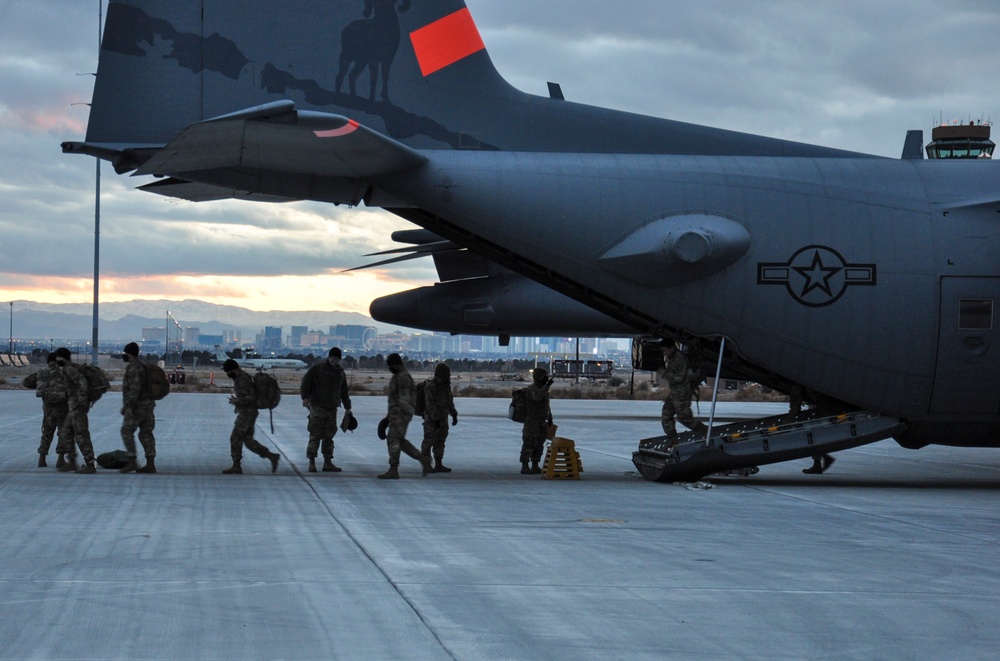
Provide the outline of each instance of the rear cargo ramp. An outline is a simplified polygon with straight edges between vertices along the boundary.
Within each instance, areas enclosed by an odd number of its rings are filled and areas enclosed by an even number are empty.
[[[639,449],[633,453],[633,463],[644,478],[661,482],[692,482],[714,473],[746,470],[762,465],[809,457],[819,453],[829,453],[879,441],[899,433],[907,426],[898,418],[860,411],[837,413],[807,411],[714,427],[706,444],[705,434],[686,433],[678,435],[676,444],[671,445],[666,435],[641,440]]]

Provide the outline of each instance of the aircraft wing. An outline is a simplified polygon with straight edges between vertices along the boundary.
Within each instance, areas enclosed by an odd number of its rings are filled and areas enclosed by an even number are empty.
[[[419,167],[427,159],[411,148],[340,115],[309,111],[297,111],[291,101],[278,101],[192,124],[136,170],[135,175],[172,175],[184,178],[182,174],[220,170],[246,170],[269,173],[283,173],[336,178],[361,179],[394,174]]]

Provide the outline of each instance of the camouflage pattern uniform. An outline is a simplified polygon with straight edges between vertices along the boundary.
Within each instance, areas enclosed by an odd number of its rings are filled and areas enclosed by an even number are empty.
[[[147,367],[133,356],[127,363],[123,379],[122,391],[123,399],[122,412],[123,420],[120,432],[128,457],[134,460],[137,456],[134,435],[138,428],[138,437],[148,460],[156,457],[154,432],[155,424],[155,401],[150,398],[149,393]]]
[[[691,375],[688,359],[682,351],[674,348],[672,356],[668,357],[664,353],[665,367],[658,371],[659,378],[667,383],[669,391],[661,410],[661,425],[665,434],[672,439],[676,439],[677,433],[674,421],[675,417],[686,427],[695,432],[704,432],[708,430],[705,424],[694,419],[691,403],[693,393],[691,385]]]
[[[36,391],[36,396],[42,399],[43,415],[41,430],[41,439],[38,453],[43,456],[47,455],[57,428],[59,433],[56,449],[57,454],[75,457],[75,448],[73,444],[71,432],[67,429],[66,420],[69,408],[68,401],[68,384],[65,376],[55,362],[51,362],[42,370],[38,373]]]
[[[530,460],[536,465],[541,459],[546,439],[548,425],[552,418],[550,406],[549,385],[545,382],[540,384],[533,381],[526,389],[526,414],[522,432],[522,446],[520,454],[520,463],[525,464]]]
[[[89,429],[88,412],[91,404],[88,397],[89,387],[86,377],[76,364],[68,362],[60,368],[65,376],[68,386],[68,414],[66,418],[70,436],[79,448],[82,456],[88,466],[94,466],[95,456]]]
[[[448,421],[449,415],[457,422],[457,410],[455,409],[453,395],[449,381],[436,377],[427,381],[424,387],[424,395],[425,401],[423,419],[423,430],[424,434],[421,448],[421,452],[426,458],[432,455],[439,466],[444,456],[445,444],[449,432]]]
[[[398,467],[401,451],[423,463],[423,459],[419,452],[413,444],[405,438],[408,426],[414,414],[415,408],[415,385],[412,377],[406,369],[401,366],[399,371],[393,374],[390,380],[388,390],[388,426],[386,438],[390,467]]]
[[[345,411],[351,410],[351,401],[349,396],[347,379],[344,369],[339,365],[333,365],[327,359],[310,368],[303,377],[300,388],[300,394],[303,401],[309,404],[307,459],[315,459],[319,449],[326,461],[332,461],[335,445],[333,438],[337,432],[337,409],[343,404]]]
[[[240,463],[242,459],[242,449],[244,445],[251,451],[263,458],[270,458],[271,454],[268,449],[254,439],[254,428],[258,413],[256,402],[256,390],[252,376],[241,369],[238,369],[234,381],[236,418],[230,439],[231,455],[235,465]]]

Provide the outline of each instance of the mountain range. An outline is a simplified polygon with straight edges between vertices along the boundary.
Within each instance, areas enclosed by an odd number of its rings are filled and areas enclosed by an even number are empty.
[[[224,330],[240,330],[245,338],[252,338],[266,326],[278,326],[283,328],[283,335],[289,335],[291,326],[303,326],[328,333],[330,326],[341,324],[373,326],[381,333],[409,330],[377,323],[368,316],[359,313],[338,311],[254,311],[241,307],[215,304],[198,300],[171,301],[162,299],[104,303],[99,305],[99,342],[131,341],[139,338],[143,327],[163,327],[167,321],[167,311],[183,327],[198,327],[203,335],[221,335]],[[88,340],[92,337],[92,303],[53,304],[14,300],[12,313],[13,337],[17,339]]]

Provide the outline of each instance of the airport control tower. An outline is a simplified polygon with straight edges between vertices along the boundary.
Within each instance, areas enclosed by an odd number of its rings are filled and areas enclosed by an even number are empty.
[[[990,139],[991,125],[987,123],[971,121],[967,124],[945,125],[934,127],[932,131],[932,141],[926,145],[926,154],[929,159],[950,159],[991,158],[996,145]]]

